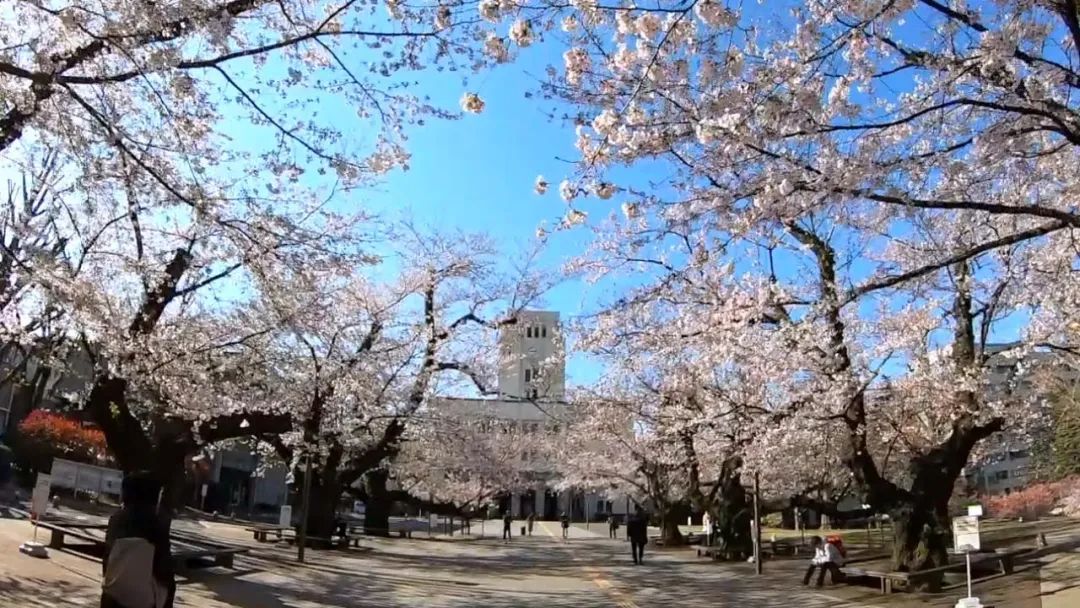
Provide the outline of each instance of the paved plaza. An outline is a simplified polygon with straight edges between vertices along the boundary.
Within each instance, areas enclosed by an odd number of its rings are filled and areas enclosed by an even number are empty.
[[[485,524],[485,539],[369,539],[351,551],[308,551],[308,564],[296,564],[294,548],[254,542],[241,526],[223,523],[182,521],[176,527],[251,549],[251,553],[238,559],[236,570],[214,569],[196,571],[180,579],[178,606],[209,607],[238,606],[256,608],[381,607],[591,607],[730,606],[738,608],[796,606],[801,608],[899,606],[952,606],[957,594],[923,598],[900,594],[885,598],[864,587],[827,588],[822,592],[797,585],[801,561],[768,562],[764,577],[755,577],[751,564],[720,564],[698,559],[692,550],[647,551],[644,566],[633,566],[625,540],[608,540],[606,526],[572,527],[568,541],[563,541],[557,523],[539,522],[532,538],[515,537],[509,544],[493,537],[501,531],[495,522]],[[15,547],[32,532],[28,522],[0,519],[0,606],[26,608],[96,605],[101,564],[74,553],[53,550],[49,560],[39,560],[18,554]],[[1000,608],[1062,608],[1080,606],[1076,588],[1080,575],[1076,562],[1059,561],[1052,582],[1040,584],[1038,569],[1029,569],[985,587],[980,594]]]

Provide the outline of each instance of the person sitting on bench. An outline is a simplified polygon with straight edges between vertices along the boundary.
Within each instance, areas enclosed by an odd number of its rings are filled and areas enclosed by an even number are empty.
[[[824,542],[820,536],[814,536],[811,540],[811,548],[815,552],[801,584],[808,585],[815,570],[820,568],[816,583],[816,587],[823,587],[826,572],[830,572],[833,585],[843,580],[843,574],[840,569],[844,562],[841,552],[834,544]]]

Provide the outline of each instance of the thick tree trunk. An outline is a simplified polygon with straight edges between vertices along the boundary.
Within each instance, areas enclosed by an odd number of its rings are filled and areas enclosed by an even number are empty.
[[[684,537],[679,529],[679,525],[681,518],[676,509],[668,509],[661,514],[661,541],[664,546],[676,546],[684,543]]]
[[[713,510],[712,518],[716,525],[718,534],[716,544],[723,558],[729,560],[742,560],[752,554],[753,550],[751,527],[752,511],[747,499],[747,495],[738,476],[726,483]]]
[[[365,507],[364,529],[366,535],[389,536],[389,519],[392,502],[389,497],[386,488],[388,477],[387,471],[383,469],[376,469],[368,472],[365,481],[366,496]]]
[[[316,476],[312,480],[310,491],[309,509],[307,515],[307,534],[309,538],[330,539],[335,532],[335,527],[337,519],[337,508],[341,494],[340,488],[336,482],[325,483]]]
[[[936,509],[928,505],[906,504],[890,511],[890,516],[894,531],[893,566],[898,571],[919,571],[938,567],[948,564],[948,547],[950,528],[947,509]],[[936,590],[940,588],[942,577],[938,575],[918,580],[918,586]]]

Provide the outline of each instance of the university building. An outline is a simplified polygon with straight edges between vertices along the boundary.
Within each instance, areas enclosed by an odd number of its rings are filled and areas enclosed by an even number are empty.
[[[442,398],[440,407],[451,415],[492,419],[501,423],[514,425],[526,433],[559,432],[561,420],[573,405],[566,403],[565,386],[565,362],[559,313],[551,311],[523,311],[518,317],[517,323],[503,330],[499,336],[499,354],[498,395],[493,398]],[[563,512],[576,521],[595,520],[610,513],[625,514],[628,506],[625,497],[607,496],[593,492],[556,490],[559,481],[554,467],[540,455],[524,452],[520,458],[533,484],[527,491],[507,492],[497,501],[500,512],[509,510],[516,519],[533,514],[542,519],[557,519]]]

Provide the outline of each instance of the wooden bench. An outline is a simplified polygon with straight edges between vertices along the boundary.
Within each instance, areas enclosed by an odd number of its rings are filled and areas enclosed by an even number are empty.
[[[880,583],[879,589],[882,594],[891,594],[900,582],[906,585],[916,583],[947,571],[966,567],[966,562],[957,562],[934,568],[912,572],[887,571],[858,568],[847,564],[841,570],[847,578],[878,578]],[[989,562],[996,562],[998,566],[998,572],[1001,576],[1013,573],[1016,556],[1032,551],[1029,547],[1020,549],[1002,550],[977,554],[971,561],[973,566]],[[933,588],[930,591],[938,591],[941,589]]]
[[[785,539],[779,539],[781,540],[770,541],[772,555],[798,555],[801,549],[805,548],[807,545],[801,542],[795,542]]]
[[[882,594],[892,594],[895,583],[905,583],[909,582],[908,573],[904,572],[892,572],[877,570],[873,570],[849,566],[845,565],[841,570],[847,580],[858,578],[877,578],[879,581],[879,589]]]
[[[249,552],[248,548],[231,548],[212,546],[200,548],[192,546],[192,548],[184,549],[172,552],[173,563],[179,567],[187,567],[192,559],[211,558],[215,566],[229,568],[233,568],[235,555]]]
[[[270,533],[275,533],[278,540],[282,540],[284,532],[293,530],[289,527],[275,526],[255,526],[244,529],[245,531],[249,531],[253,533],[253,538],[258,542],[268,542],[268,537]]]
[[[214,565],[227,568],[234,568],[235,555],[247,553],[251,550],[241,547],[233,547],[210,542],[202,538],[179,532],[174,531],[170,538],[171,548],[171,556],[174,564],[179,570],[189,567],[192,561],[205,558],[210,559]]]
[[[696,551],[698,557],[709,557],[715,561],[717,561],[720,559],[721,553],[720,549],[716,547],[705,547],[699,546]]]
[[[247,548],[232,548],[205,542],[189,537],[174,534],[169,540],[174,546],[171,557],[176,565],[183,566],[191,559],[207,557],[213,559],[215,565],[232,568],[235,554],[249,552]],[[108,524],[71,524],[63,526],[47,522],[39,522],[38,526],[50,531],[49,548],[62,549],[72,545],[67,540],[75,538],[93,546],[104,555],[105,541],[104,536],[95,536],[87,533],[88,530],[106,531]]]
[[[103,553],[105,542],[104,537],[87,534],[84,530],[106,530],[108,526],[104,524],[76,524],[60,525],[56,523],[38,522],[37,527],[50,530],[49,548],[61,549],[68,545],[67,538],[76,538],[89,544],[100,547]]]
[[[335,535],[331,537],[312,536],[308,535],[305,541],[309,548],[319,548],[312,546],[316,544],[330,547],[338,549],[347,549],[350,545],[354,547],[360,547],[361,535]],[[293,536],[286,539],[288,543],[294,545],[299,542],[298,537]]]

